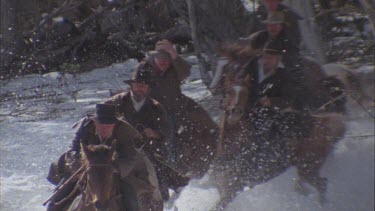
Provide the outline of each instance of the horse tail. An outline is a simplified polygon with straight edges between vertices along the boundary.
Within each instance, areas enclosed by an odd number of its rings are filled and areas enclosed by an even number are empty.
[[[326,106],[326,111],[330,112],[334,112],[345,113],[346,109],[345,105],[346,105],[347,100],[346,96],[345,87],[344,83],[335,77],[331,76],[326,78],[322,81],[324,88],[328,91],[329,99],[333,102]]]
[[[312,115],[318,123],[316,126],[321,129],[324,128],[325,131],[320,131],[320,134],[325,134],[327,141],[332,145],[343,137],[346,130],[345,120],[344,115],[340,113],[333,112],[331,113],[327,113],[315,115]]]

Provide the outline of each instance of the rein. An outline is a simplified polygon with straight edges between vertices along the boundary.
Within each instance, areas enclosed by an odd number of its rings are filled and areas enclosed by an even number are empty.
[[[218,143],[216,151],[217,156],[222,156],[224,153],[224,148],[223,144],[224,136],[226,134],[224,134],[226,123],[227,111],[225,111],[220,123],[220,130]]]
[[[220,122],[219,129],[219,134],[218,143],[216,149],[216,154],[218,157],[224,155],[224,148],[223,144],[225,136],[226,123],[228,115],[228,114],[230,110],[229,110],[225,108],[223,115]],[[248,87],[248,86],[237,82],[233,82],[229,85],[232,86],[241,86]]]
[[[87,164],[86,170],[87,172],[87,168],[88,169],[92,167],[105,167],[112,166],[112,164],[89,164],[88,166]]]
[[[89,194],[85,191],[85,187],[87,188],[87,183],[86,186],[84,187],[81,186],[81,190],[82,196],[83,197],[84,207],[87,207],[93,204],[94,203],[91,198],[91,200],[89,200]],[[87,175],[87,171],[92,167],[99,167],[103,168],[108,167],[112,167],[114,168],[112,164],[88,164],[85,169],[84,174]],[[109,201],[122,197],[122,194],[116,193],[116,188],[112,188],[113,193],[113,197],[110,198]],[[114,172],[115,175],[116,171],[116,169]],[[87,177],[86,179],[86,184],[87,182]],[[115,187],[114,183],[113,186],[114,187]]]

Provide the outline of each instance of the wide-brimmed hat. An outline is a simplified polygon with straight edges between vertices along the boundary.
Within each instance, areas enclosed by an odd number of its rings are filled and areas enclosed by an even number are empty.
[[[97,104],[96,107],[96,112],[94,116],[92,118],[94,121],[100,124],[113,124],[117,122],[118,120],[116,117],[116,106],[111,104]]]
[[[276,12],[270,12],[268,15],[266,20],[262,21],[262,23],[267,24],[280,24],[285,23],[285,17],[284,13],[279,11],[274,11]]]
[[[127,80],[124,80],[124,82],[129,84],[132,82],[139,83],[143,83],[149,85],[153,85],[151,75],[152,67],[151,65],[144,61],[142,61],[133,69],[133,73],[131,79]]]
[[[161,49],[157,50],[148,52],[149,57],[152,58],[159,57],[168,59],[172,61],[172,56],[171,58],[170,52],[169,54],[166,50]]]
[[[270,42],[266,43],[265,47],[263,49],[263,53],[269,54],[278,55],[282,54],[284,51],[282,50],[284,50],[282,45],[280,41],[278,40],[271,40]]]

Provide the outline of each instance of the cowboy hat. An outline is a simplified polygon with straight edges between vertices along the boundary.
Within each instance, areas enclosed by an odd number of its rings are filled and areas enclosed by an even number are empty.
[[[149,85],[152,85],[151,72],[152,67],[146,62],[145,61],[141,61],[133,70],[133,73],[131,79],[127,80],[124,80],[124,82],[129,84],[133,82],[136,83],[141,83]]]
[[[266,20],[262,21],[262,23],[267,24],[280,24],[285,23],[285,17],[284,13],[279,11],[274,11],[276,12],[270,12],[268,15]]]
[[[113,124],[117,122],[118,120],[116,117],[116,106],[111,104],[97,104],[96,106],[96,110],[95,114],[91,119],[100,124]]]

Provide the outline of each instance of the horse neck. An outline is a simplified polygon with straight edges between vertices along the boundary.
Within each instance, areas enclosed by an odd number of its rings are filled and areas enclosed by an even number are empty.
[[[241,144],[242,143],[247,139],[250,126],[250,121],[246,117],[242,117],[241,120],[236,123],[237,124],[231,125],[225,124],[225,127],[222,129],[220,130],[224,130],[223,133],[224,135],[223,140],[223,144],[227,146],[230,146],[234,144],[235,143]]]
[[[113,175],[112,178],[112,184],[110,189],[111,193],[111,195],[109,199],[109,205],[108,210],[115,211],[122,211],[123,209],[123,205],[121,197],[122,197],[120,190],[120,179]],[[89,211],[96,211],[96,209],[92,202],[93,199],[91,194],[89,194],[93,191],[91,190],[89,185],[87,185],[87,172],[85,172],[86,175],[84,179],[86,180],[86,184],[82,191],[82,199],[81,203],[82,207],[80,210]]]

